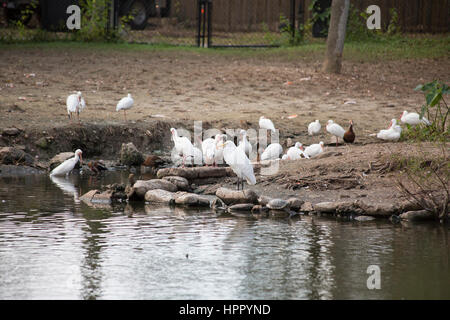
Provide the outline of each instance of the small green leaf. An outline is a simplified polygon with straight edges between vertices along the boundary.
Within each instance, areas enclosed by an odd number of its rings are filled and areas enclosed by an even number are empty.
[[[418,91],[423,89],[423,85],[419,85],[413,90]]]

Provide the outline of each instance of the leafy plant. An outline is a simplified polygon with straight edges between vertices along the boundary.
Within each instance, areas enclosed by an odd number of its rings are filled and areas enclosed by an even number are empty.
[[[284,39],[284,43],[286,43],[293,46],[298,45],[304,42],[304,25],[300,25],[298,30],[294,30],[292,25],[290,21],[285,16],[281,14],[280,17],[280,22],[279,24],[281,33]]]
[[[386,33],[389,35],[395,35],[399,33],[400,32],[399,21],[398,13],[396,9],[394,8],[390,8],[389,11],[391,19],[388,26]]]
[[[80,6],[82,11],[81,18],[81,29],[74,32],[75,39],[85,41],[116,41],[120,38],[119,34],[119,30],[115,30],[111,28],[108,28],[109,20],[109,9],[111,4],[111,0],[80,0]]]
[[[424,94],[426,103],[422,105],[420,112],[420,118],[426,117],[431,123],[429,126],[421,125],[414,127],[407,125],[407,130],[405,133],[405,138],[422,141],[428,140],[431,141],[436,141],[438,140],[445,141],[449,138],[448,116],[450,110],[444,98],[444,96],[450,93],[449,87],[445,84],[436,80],[429,83],[417,86],[414,91],[422,91]]]
[[[325,24],[324,25],[328,26],[331,16],[331,6],[323,10],[321,9],[319,0],[313,0],[308,8],[308,9],[312,14],[309,23],[311,27],[317,22],[322,22]],[[328,32],[328,28],[326,28],[322,31],[322,35],[327,36]]]

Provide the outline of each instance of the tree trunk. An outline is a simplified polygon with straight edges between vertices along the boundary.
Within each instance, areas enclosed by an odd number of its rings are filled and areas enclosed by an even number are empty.
[[[331,19],[329,27],[327,43],[327,48],[326,59],[323,67],[323,71],[329,73],[340,73],[341,69],[344,44],[348,17],[349,12],[350,0],[333,0],[331,10]]]

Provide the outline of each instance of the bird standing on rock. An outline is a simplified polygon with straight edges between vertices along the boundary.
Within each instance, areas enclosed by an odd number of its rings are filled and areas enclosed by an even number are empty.
[[[80,122],[81,124],[79,115],[80,113],[86,106],[85,100],[82,98],[82,94],[79,90],[76,94],[72,94],[67,97],[66,103],[68,115],[69,119],[72,120],[72,113],[77,113],[79,124]]]
[[[232,141],[227,141],[223,144],[219,146],[223,148],[223,154],[225,162],[229,165],[238,178],[237,181],[237,189],[239,190],[240,183],[242,180],[242,191],[244,188],[244,178],[250,186],[256,184],[256,176],[255,178],[253,167],[250,161],[245,154],[245,153],[241,148],[237,148]]]
[[[134,103],[134,101],[130,94],[128,92],[128,96],[121,99],[117,105],[116,108],[116,112],[122,110],[124,111],[124,115],[125,121],[127,121],[126,116],[126,110],[131,109]]]
[[[351,119],[350,121],[350,126],[348,130],[344,133],[343,140],[347,143],[353,143],[355,140],[355,134],[353,130],[353,123]]]

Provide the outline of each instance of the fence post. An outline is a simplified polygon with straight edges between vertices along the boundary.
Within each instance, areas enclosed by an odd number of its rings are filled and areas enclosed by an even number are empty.
[[[296,25],[296,13],[295,15],[296,7],[296,0],[291,0],[290,5],[290,20],[292,36],[292,40],[295,39],[296,28],[295,23]]]
[[[207,24],[208,22],[207,31],[207,47],[209,48],[211,45],[211,38],[212,26],[211,22],[212,18],[212,8],[213,4],[211,0],[208,0],[207,5]]]

